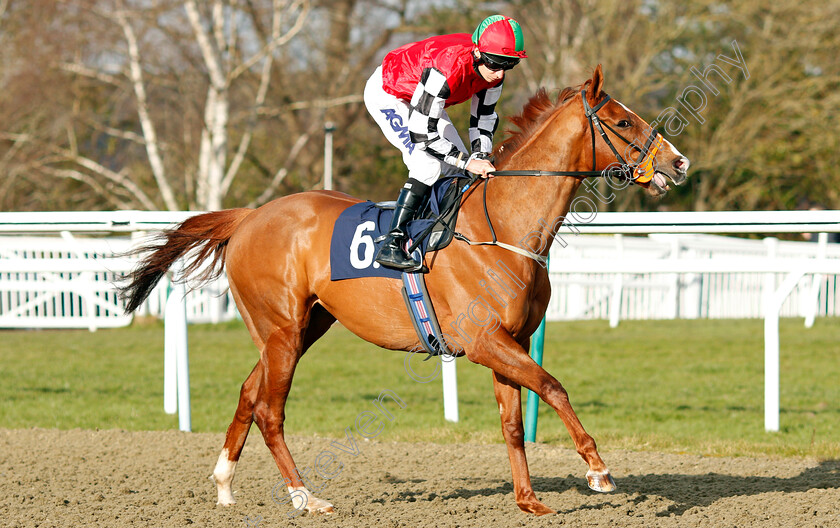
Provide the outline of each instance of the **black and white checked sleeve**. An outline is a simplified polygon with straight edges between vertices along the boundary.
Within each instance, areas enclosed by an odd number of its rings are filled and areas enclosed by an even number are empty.
[[[493,137],[498,125],[498,117],[495,111],[495,107],[500,97],[503,83],[481,91],[473,95],[471,103],[469,137],[472,153],[480,152],[491,153],[493,148]]]
[[[433,68],[425,68],[422,73],[419,82],[411,99],[408,123],[408,128],[411,141],[420,149],[448,164],[455,166],[463,170],[467,163],[467,155],[463,153],[452,143],[441,136],[438,130],[438,123],[444,111],[445,103],[451,92],[445,77],[441,72]]]

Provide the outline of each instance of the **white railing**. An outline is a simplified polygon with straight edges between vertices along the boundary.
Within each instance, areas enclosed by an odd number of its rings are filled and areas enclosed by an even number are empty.
[[[547,313],[547,320],[610,319],[614,327],[622,319],[727,318],[763,318],[763,300],[769,288],[775,288],[783,278],[781,274],[761,272],[771,262],[781,262],[782,269],[790,269],[790,259],[826,258],[840,260],[840,244],[827,244],[824,235],[821,243],[779,241],[776,237],[759,240],[696,234],[653,234],[646,237],[618,235],[582,235],[566,238],[567,247],[556,244],[552,247],[550,266],[552,294]],[[781,315],[787,317],[802,316],[812,322],[814,316],[840,316],[840,274],[826,274],[816,277],[803,277],[782,306]],[[700,272],[666,273],[649,271],[649,265],[660,266],[669,261],[679,269],[679,262],[700,264]],[[740,260],[742,272],[727,271],[721,267],[728,260]],[[604,271],[595,270],[595,262],[607,260]],[[582,271],[572,273],[571,266]],[[614,273],[620,267],[624,273]]]
[[[811,277],[813,306],[817,300],[818,286],[826,275],[840,275],[840,258],[829,258],[826,232],[840,232],[840,211],[775,211],[767,212],[664,213],[603,213],[592,215],[589,222],[572,227],[573,234],[565,233],[565,238],[577,236],[579,232],[592,233],[741,233],[820,232],[820,242],[812,258],[778,258],[778,241],[768,242],[770,256],[761,257],[679,258],[678,243],[670,252],[671,258],[624,259],[624,255],[598,259],[559,259],[562,265],[551,268],[554,274],[612,274],[614,278],[610,316],[611,326],[618,325],[624,277],[645,273],[668,274],[672,281],[678,281],[678,274],[729,273],[762,273],[765,277],[762,296],[762,311],[765,322],[765,430],[779,431],[779,342],[778,321],[785,300],[806,275]],[[672,315],[676,315],[679,303],[675,292],[663,304],[677,306],[670,310]],[[813,314],[806,317],[806,327],[813,323]],[[776,274],[783,276],[779,285]],[[563,240],[560,246],[572,244]]]
[[[66,233],[62,238],[20,237],[5,237],[0,240],[0,327],[13,328],[101,328],[124,326],[130,323],[132,315],[126,315],[111,283],[130,269],[133,263],[126,259],[111,258],[114,254],[126,251],[131,243],[127,240],[101,239],[79,240]]]
[[[124,314],[124,302],[117,297],[114,282],[137,263],[133,258],[123,258],[109,262],[104,259],[126,252],[143,239],[146,232],[156,231],[181,221],[196,213],[186,212],[118,212],[53,213],[0,213],[0,234],[26,233],[26,235],[0,237],[0,328],[106,328],[129,325],[133,316]],[[236,317],[235,305],[228,291],[226,276],[191,292],[186,295],[187,319],[192,323],[218,322]],[[138,315],[163,317],[166,300],[172,285],[167,274],[138,311]]]

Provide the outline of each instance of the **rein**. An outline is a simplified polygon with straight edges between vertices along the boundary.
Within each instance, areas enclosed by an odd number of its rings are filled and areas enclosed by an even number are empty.
[[[482,242],[475,242],[458,232],[453,232],[453,237],[466,243],[472,246],[483,245],[491,245],[499,247],[527,257],[536,261],[545,267],[547,262],[547,258],[534,252],[526,250],[522,248],[498,241],[496,234],[491,221],[487,207],[487,195],[488,179],[482,180],[483,188],[483,204],[486,221],[492,236],[492,241]]]

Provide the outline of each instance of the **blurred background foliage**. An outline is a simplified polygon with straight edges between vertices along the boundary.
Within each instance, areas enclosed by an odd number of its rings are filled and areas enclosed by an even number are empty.
[[[525,28],[528,59],[508,76],[498,110],[503,119],[497,139],[504,137],[505,117],[515,114],[539,87],[556,90],[585,81],[598,63],[603,64],[607,91],[650,122],[669,106],[678,109],[689,121],[680,134],[667,137],[693,162],[689,183],[656,202],[631,187],[609,206],[615,210],[732,210],[791,209],[815,206],[840,209],[837,109],[840,105],[840,33],[836,32],[840,3],[830,0],[758,2],[631,0],[521,0],[506,2],[461,0],[43,0],[0,0],[0,210],[212,209],[261,204],[285,194],[321,188],[324,165],[324,123],[335,123],[334,188],[366,199],[393,199],[406,176],[396,149],[388,145],[364,108],[361,96],[366,79],[390,48],[438,33],[470,32],[485,15],[501,12],[517,18]],[[714,74],[708,78],[721,92],[714,96],[707,89],[701,124],[677,103],[686,87],[703,85],[690,69],[703,71],[714,62],[732,79],[729,84]],[[718,56],[735,57],[732,42],[736,40],[750,77]],[[468,104],[449,110],[465,136]]]

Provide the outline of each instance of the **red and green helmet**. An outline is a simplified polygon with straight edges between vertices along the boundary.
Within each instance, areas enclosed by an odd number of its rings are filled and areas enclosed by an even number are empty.
[[[488,54],[519,59],[527,57],[524,47],[523,32],[518,22],[508,17],[501,15],[493,15],[484,19],[477,27],[472,36],[472,40],[482,54]]]

